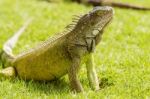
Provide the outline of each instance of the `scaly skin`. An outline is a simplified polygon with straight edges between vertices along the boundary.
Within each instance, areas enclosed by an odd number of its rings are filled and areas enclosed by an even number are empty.
[[[113,9],[110,7],[105,7],[107,6],[103,7],[97,7],[88,13],[80,17],[70,31],[61,33],[46,41],[42,44],[28,51],[17,56],[13,55],[11,50],[12,48],[9,43],[19,38],[19,34],[18,36],[17,33],[6,43],[4,45],[3,51],[1,59],[2,59],[3,63],[7,63],[7,68],[4,69],[0,71],[1,76],[11,77],[18,76],[26,80],[45,80],[47,81],[54,80],[61,77],[66,74],[68,74],[69,79],[71,87],[73,91],[79,92],[83,91],[82,85],[78,79],[77,73],[78,73],[80,65],[85,62],[87,66],[87,73],[90,85],[93,90],[98,90],[99,88],[99,83],[97,75],[95,69],[93,61],[92,53],[94,50],[96,45],[100,42],[103,31],[104,27],[105,28],[112,18],[113,14]]]

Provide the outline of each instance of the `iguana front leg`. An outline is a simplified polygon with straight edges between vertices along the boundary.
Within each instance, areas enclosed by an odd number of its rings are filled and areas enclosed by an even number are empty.
[[[68,75],[71,87],[72,90],[78,92],[82,92],[83,90],[82,86],[79,80],[78,79],[78,74],[77,76],[78,73],[81,60],[80,57],[81,59],[80,55],[79,51],[80,53],[80,48],[79,48],[75,46],[71,46],[73,47],[69,47],[68,50],[69,53],[71,58],[72,64],[69,69],[68,71]]]
[[[94,90],[99,90],[99,82],[95,68],[94,63],[94,59],[92,54],[89,54],[86,64],[87,71],[87,75],[89,80],[90,87]]]
[[[72,63],[73,62],[68,72],[68,76],[69,76],[70,83],[72,90],[78,92],[82,92],[83,90],[82,86],[79,80],[78,79],[78,75],[77,75],[79,67],[80,61],[81,60],[77,58],[73,58],[75,59],[72,59]]]

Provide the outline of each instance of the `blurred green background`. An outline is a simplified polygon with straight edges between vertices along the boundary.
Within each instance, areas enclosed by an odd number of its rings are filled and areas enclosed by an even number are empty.
[[[31,99],[45,98],[54,99],[73,99],[101,99],[126,99],[150,99],[150,11],[140,11],[123,9],[115,8],[115,13],[114,18],[110,25],[106,29],[101,42],[97,47],[95,54],[95,63],[97,70],[98,75],[101,82],[100,86],[102,90],[95,92],[90,89],[86,75],[86,71],[85,66],[81,66],[80,79],[82,83],[86,93],[72,94],[69,89],[68,80],[67,76],[63,77],[60,81],[48,82],[41,82],[27,81],[21,80],[17,78],[14,80],[0,80],[0,99]],[[92,9],[92,6],[86,6],[73,2],[69,2],[69,0],[63,0],[60,2],[48,2],[41,0],[0,0],[0,50],[2,47],[3,43],[17,31],[29,17],[34,19],[26,31],[22,35],[14,50],[14,53],[17,54],[33,47],[47,39],[55,33],[58,33],[64,31],[64,27],[72,21],[73,15],[79,15],[87,12]],[[146,6],[150,6],[150,0],[119,0],[123,2],[128,2],[133,4]]]

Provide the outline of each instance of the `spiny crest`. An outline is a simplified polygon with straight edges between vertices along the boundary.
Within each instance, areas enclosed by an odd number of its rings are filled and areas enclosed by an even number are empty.
[[[65,31],[63,32],[69,32],[73,30],[80,19],[83,15],[81,14],[79,15],[73,15],[72,21],[73,22],[65,27]]]

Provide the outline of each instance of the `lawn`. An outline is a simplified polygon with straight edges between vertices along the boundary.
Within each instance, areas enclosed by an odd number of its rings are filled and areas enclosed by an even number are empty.
[[[115,8],[115,14],[112,22],[106,29],[101,42],[98,46],[94,54],[95,59],[95,63],[101,84],[100,83],[101,90],[95,92],[90,89],[86,75],[86,71],[85,66],[81,66],[80,75],[80,79],[82,83],[85,90],[85,93],[75,94],[71,93],[69,89],[68,80],[67,75],[58,81],[49,82],[45,82],[25,81],[17,78],[13,80],[0,80],[0,99],[41,99],[45,98],[54,99],[90,99],[139,99],[150,99],[150,11],[138,11],[122,9]],[[47,39],[55,33],[58,33],[64,30],[64,27],[72,21],[73,15],[77,15],[88,12],[93,7],[89,7],[74,3],[69,2],[51,3],[46,2],[41,0],[0,0],[0,50],[2,47],[3,43],[17,31],[28,18],[34,19],[27,29],[21,37],[14,50],[14,53],[17,54],[35,46],[43,41]],[[147,6],[150,6],[150,0],[122,0],[124,1],[128,1],[131,3],[139,4]]]

